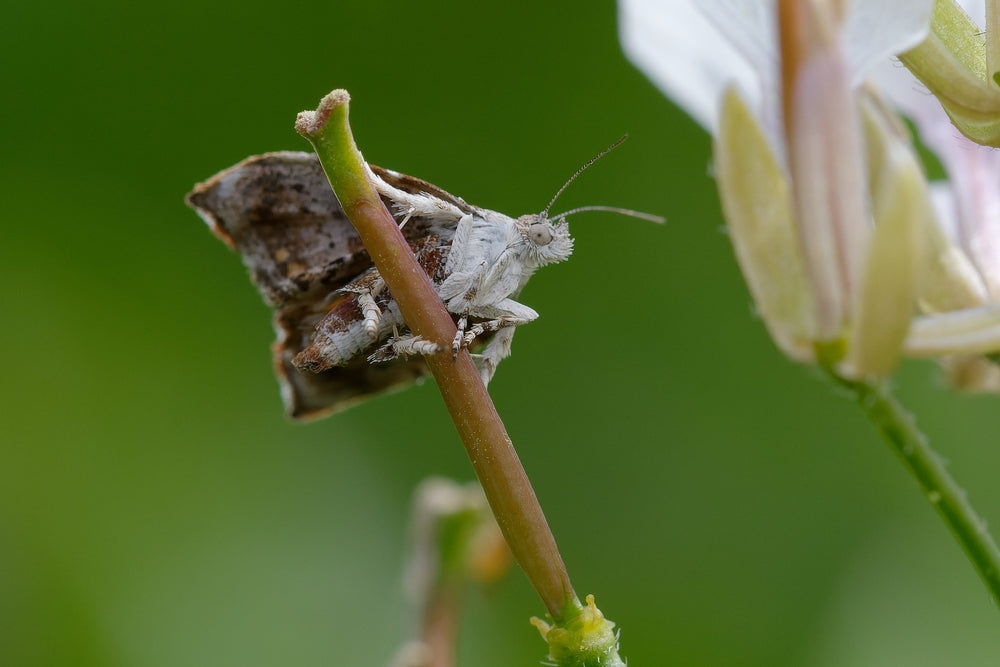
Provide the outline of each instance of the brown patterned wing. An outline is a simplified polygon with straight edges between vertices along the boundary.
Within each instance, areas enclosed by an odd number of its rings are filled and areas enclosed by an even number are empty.
[[[240,254],[265,302],[276,308],[274,321],[277,339],[272,348],[275,366],[287,412],[294,419],[318,418],[342,410],[373,396],[407,386],[428,373],[422,358],[398,359],[379,365],[368,364],[363,353],[345,364],[317,373],[298,369],[291,360],[308,345],[315,326],[333,308],[353,308],[334,292],[372,266],[371,260],[337,200],[314,153],[279,152],[250,157],[195,187],[185,200],[208,224],[215,235]],[[422,180],[372,166],[374,172],[391,185],[410,194],[428,194],[472,212],[467,203]],[[403,228],[404,234],[415,247],[432,232],[446,239],[451,237],[438,220],[413,218]],[[393,202],[385,201],[392,211]]]
[[[423,358],[397,358],[384,363],[372,364],[367,361],[367,353],[356,356],[345,365],[337,366],[318,372],[300,369],[292,361],[308,344],[316,325],[328,311],[303,305],[278,309],[273,317],[277,339],[272,345],[273,363],[287,415],[292,419],[305,421],[322,418],[351,407],[373,397],[403,389],[420,380],[429,373]],[[342,295],[329,308],[356,307],[349,295]]]
[[[281,152],[251,157],[196,186],[185,200],[209,225],[214,234],[239,253],[266,302],[275,307],[317,299],[329,293],[371,264],[358,235],[345,216],[317,160],[309,153]]]

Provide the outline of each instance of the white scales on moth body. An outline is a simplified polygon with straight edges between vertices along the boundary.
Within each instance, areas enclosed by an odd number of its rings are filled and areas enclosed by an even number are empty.
[[[515,219],[492,210],[475,208],[474,212],[469,212],[427,193],[411,194],[394,187],[369,171],[378,193],[395,202],[396,213],[402,215],[401,227],[414,215],[437,217],[456,222],[444,271],[445,279],[435,289],[449,312],[459,316],[452,352],[471,345],[476,338],[486,333],[495,333],[480,353],[475,355],[484,383],[488,385],[500,362],[509,355],[515,328],[539,318],[536,311],[514,299],[539,267],[567,260],[572,253],[573,243],[565,217],[584,211],[608,211],[659,222],[663,218],[622,208],[602,206],[581,207],[549,218],[548,211],[565,189],[586,169],[624,141],[624,136],[580,168],[559,190],[541,213],[524,215]],[[433,354],[442,351],[438,344],[411,334],[394,334],[390,342],[368,357],[370,362],[382,362],[401,354]],[[381,313],[374,298],[386,286],[379,277],[365,285],[343,290],[356,292],[358,304],[364,316],[363,329],[371,340],[376,340]],[[469,318],[479,320],[470,327]],[[352,339],[347,348],[355,347]]]
[[[485,384],[491,379],[500,361],[509,355],[514,328],[538,318],[538,312],[514,299],[539,267],[566,260],[572,253],[573,243],[565,219],[548,220],[546,213],[522,216],[516,219],[484,208],[468,212],[428,194],[411,195],[389,185],[372,174],[376,187],[380,194],[396,202],[397,212],[405,214],[401,226],[413,215],[436,215],[453,221],[455,226],[444,270],[445,279],[435,288],[449,312],[459,316],[457,333],[452,345],[453,353],[462,347],[468,347],[477,337],[487,333],[495,333],[480,354],[476,355]],[[395,336],[389,345],[397,353],[435,353],[441,351],[439,345],[412,335]],[[369,336],[375,338],[379,314],[372,293],[362,291],[357,298],[365,317],[365,326]],[[386,355],[374,353],[370,361],[383,361]],[[385,286],[380,279],[375,283],[380,290]],[[469,318],[479,320],[470,327]]]

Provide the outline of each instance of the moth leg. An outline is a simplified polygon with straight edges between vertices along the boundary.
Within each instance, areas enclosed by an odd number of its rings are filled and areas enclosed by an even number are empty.
[[[451,273],[438,290],[449,311],[459,315],[456,334],[453,341],[452,347],[453,359],[463,346],[467,346],[468,342],[463,343],[469,315],[476,309],[475,302],[487,270],[487,262],[481,262],[475,271],[464,273]],[[454,252],[454,243],[452,253]]]
[[[461,339],[461,347],[468,348],[476,338],[486,333],[498,332],[502,329],[513,328],[529,322],[534,318],[528,319],[520,318],[510,315],[504,315],[497,318],[477,323],[465,331]]]
[[[469,345],[465,342],[466,329],[468,325],[468,309],[461,314],[457,323],[457,331],[452,343],[452,354],[453,360],[456,358],[459,351],[462,347],[466,347]]]
[[[441,351],[441,346],[432,341],[417,335],[408,334],[394,339],[391,344],[393,349],[397,354],[406,356],[419,354],[422,355],[432,355]]]
[[[423,355],[435,354],[441,351],[441,346],[421,336],[410,334],[399,335],[395,334],[392,339],[383,345],[368,357],[369,363],[380,363],[390,361],[400,356]]]
[[[412,205],[411,205],[405,209],[405,214],[402,220],[398,224],[398,226],[401,230],[416,212],[416,208]],[[401,210],[400,213],[404,213],[404,210]]]
[[[363,327],[367,336],[372,340],[377,339],[377,329],[383,313],[376,302],[376,298],[385,288],[385,283],[377,270],[371,270],[340,289],[344,292],[356,294],[356,302],[363,315]]]
[[[536,311],[511,299],[504,299],[494,306],[485,306],[472,309],[471,316],[485,319],[472,325],[464,334],[461,345],[467,348],[478,336],[489,333],[495,333],[481,353],[475,356],[484,384],[488,384],[500,362],[510,354],[512,340],[516,327],[534,320],[539,316]]]
[[[481,320],[466,331],[463,336],[463,346],[467,347],[477,337],[485,333],[497,332],[503,329],[516,327],[534,320],[538,318],[538,313],[531,308],[511,299],[507,298],[500,301],[495,305],[474,307],[470,309],[469,315]]]

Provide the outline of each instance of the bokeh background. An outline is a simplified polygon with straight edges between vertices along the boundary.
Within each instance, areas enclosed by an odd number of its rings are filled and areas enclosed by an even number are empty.
[[[0,307],[0,664],[13,666],[384,665],[411,627],[400,587],[410,492],[428,474],[468,479],[472,472],[432,382],[315,424],[299,427],[285,421],[269,364],[270,318],[240,263],[181,201],[192,184],[252,153],[309,147],[291,128],[296,114],[336,86],[351,90],[354,133],[368,160],[425,178],[477,204],[512,214],[539,211],[576,167],[626,131],[632,138],[570,188],[559,205],[615,204],[667,215],[664,227],[597,213],[574,218],[575,256],[538,274],[522,297],[543,316],[521,330],[491,389],[553,527],[578,592],[591,592],[620,629],[630,665],[783,666],[995,665],[1000,652],[1000,617],[970,566],[905,472],[852,405],[813,372],[782,359],[755,317],[725,235],[711,178],[708,137],[655,90],[620,54],[613,2],[177,2],[167,5],[98,0],[87,3],[7,3],[0,26]],[[897,377],[898,390],[987,518],[1000,518],[997,398],[956,397],[944,387],[932,365],[909,363]],[[459,664],[491,667],[538,664],[546,649],[526,619],[545,610],[519,570],[469,598]]]

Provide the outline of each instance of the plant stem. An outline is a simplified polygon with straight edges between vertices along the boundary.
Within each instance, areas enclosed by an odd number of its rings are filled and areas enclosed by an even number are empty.
[[[354,142],[348,120],[349,94],[338,89],[324,97],[316,111],[299,113],[295,129],[312,143],[345,213],[355,227],[413,334],[442,344],[443,353],[425,356],[499,525],[514,556],[541,597],[552,618],[558,619],[580,606],[552,534],[529,481],[469,353],[463,349],[453,360],[450,346],[457,328],[427,275],[420,266],[394,220],[384,206],[368,176],[369,170]]]
[[[1000,550],[989,533],[985,521],[980,518],[969,502],[965,492],[952,477],[941,458],[916,426],[912,417],[891,393],[884,383],[848,380],[827,369],[837,383],[851,392],[862,410],[919,484],[925,496],[944,521],[964,550],[981,578],[991,593],[996,603],[1000,604]]]
[[[423,626],[421,630],[421,637],[430,650],[430,661],[427,667],[454,667],[456,663],[456,655],[462,595],[462,585],[451,585],[435,591],[423,611]]]

